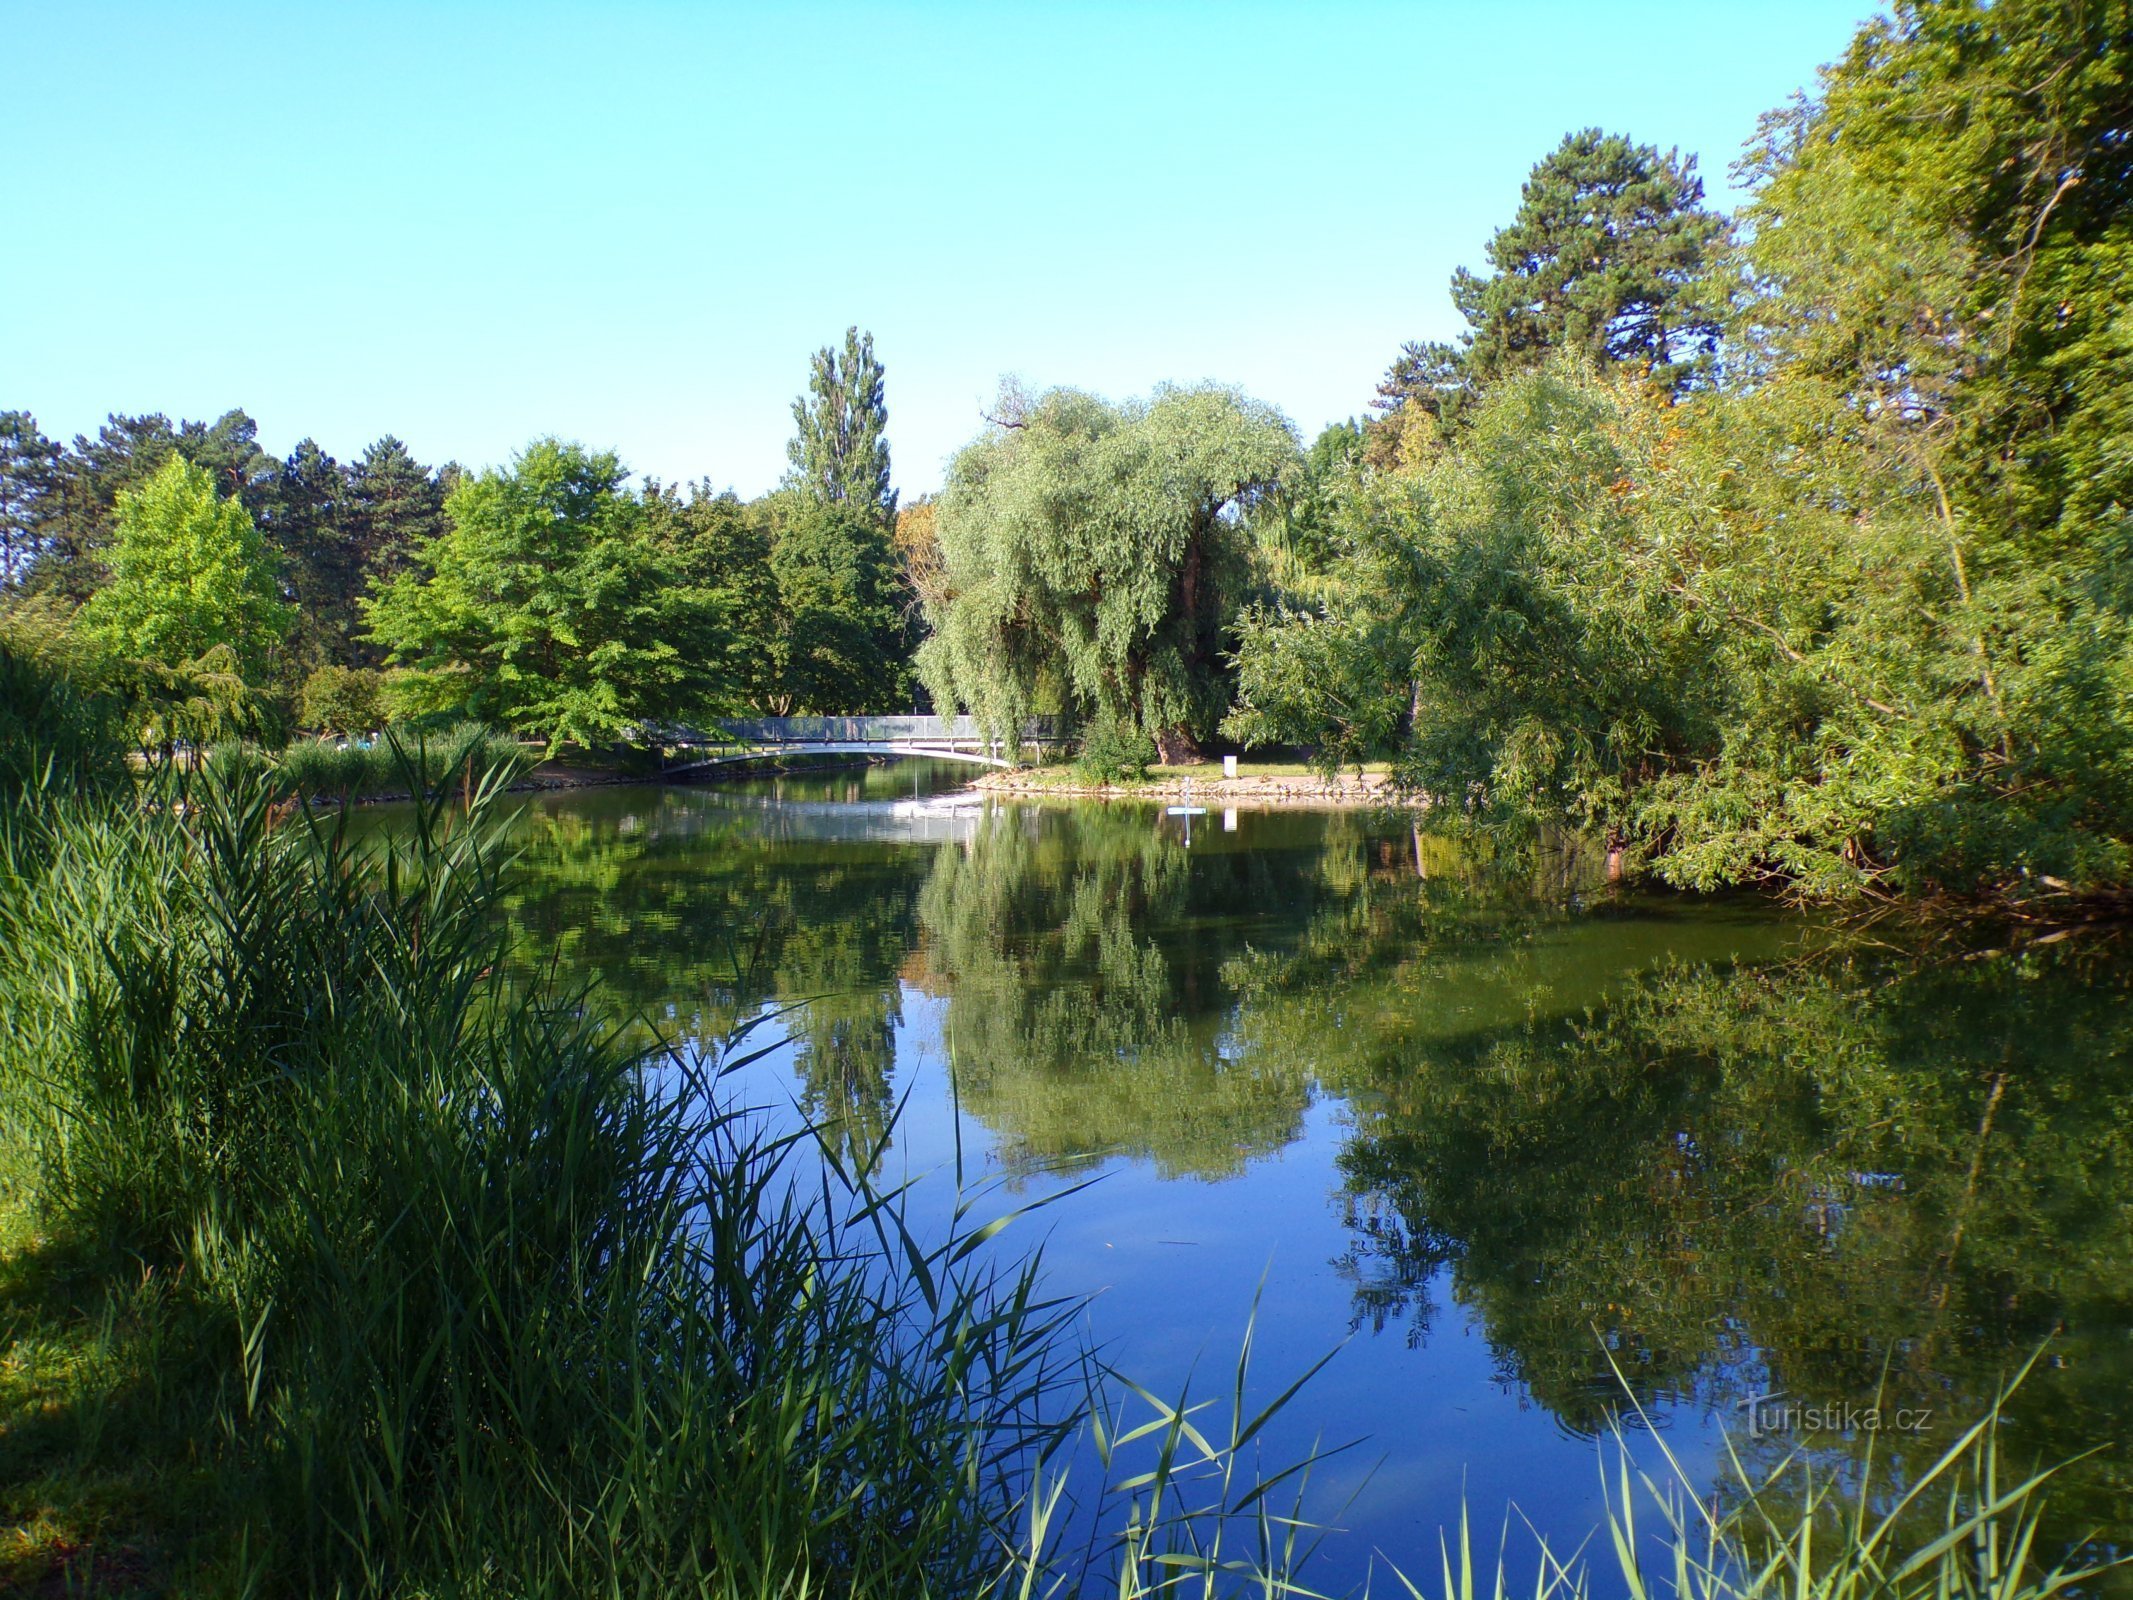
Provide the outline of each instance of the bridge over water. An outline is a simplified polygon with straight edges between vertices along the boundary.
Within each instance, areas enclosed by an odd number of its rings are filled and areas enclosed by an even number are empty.
[[[732,764],[803,754],[847,754],[960,761],[1000,768],[1012,766],[1018,753],[974,716],[864,716],[725,718],[709,730],[671,729],[663,731],[662,740],[682,757],[665,770],[670,776]],[[1032,718],[1024,723],[1019,744],[1042,747],[1058,741],[1053,718]]]

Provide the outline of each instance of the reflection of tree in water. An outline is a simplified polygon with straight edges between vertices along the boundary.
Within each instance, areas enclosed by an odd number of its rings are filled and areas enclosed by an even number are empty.
[[[1299,1064],[1240,1060],[1231,1033],[1233,998],[1222,971],[1233,937],[1222,925],[1294,901],[1312,852],[1185,850],[1175,831],[1139,808],[1028,811],[999,817],[963,852],[942,852],[918,907],[928,967],[950,1000],[948,1027],[963,1105],[999,1133],[1008,1162],[1028,1168],[1083,1164],[1116,1150],[1147,1157],[1166,1173],[1223,1176],[1297,1137],[1309,1098],[1307,1073]]]
[[[1737,1423],[1737,1401],[1777,1389],[1804,1400],[1932,1408],[1945,1425],[1977,1415],[2002,1379],[2048,1336],[2054,1344],[2016,1406],[2018,1454],[2060,1460],[2133,1431],[2133,1118],[2117,1081],[2133,1047],[2127,971],[1913,961],[1835,953],[1744,969],[1684,964],[1638,981],[1579,1019],[1531,1018],[1448,1038],[1386,1036],[1375,1060],[1351,1059],[1359,1129],[1340,1161],[1348,1179],[1358,1317],[1373,1323],[1428,1309],[1424,1286],[1446,1271],[1455,1300],[1475,1310],[1504,1370],[1574,1428],[1598,1429],[1621,1392],[1602,1343],[1643,1400],[1683,1400]],[[2055,1524],[2069,1539],[2090,1523],[2128,1534],[2133,1482],[2121,1457],[2083,1462],[2057,1491]],[[1952,1437],[1946,1427],[1919,1438],[1883,1436],[1877,1448],[1898,1466],[1930,1460]],[[1819,1439],[1841,1454],[1865,1447]]]
[[[811,1122],[825,1133],[837,1158],[853,1170],[870,1171],[890,1142],[896,1026],[901,1022],[900,990],[892,985],[886,988],[854,988],[807,1001],[795,1035],[795,1065],[802,1078],[801,1106]]]
[[[1136,808],[1009,811],[941,849],[753,838],[746,818],[678,796],[634,793],[532,813],[528,866],[510,901],[523,946],[673,1033],[712,1038],[766,1004],[811,1003],[791,1023],[804,1103],[855,1148],[876,1140],[893,1098],[900,973],[943,1000],[963,1100],[1025,1168],[1128,1151],[1170,1173],[1220,1177],[1297,1138],[1316,1083],[1347,1099],[1355,1127],[1341,1158],[1355,1317],[1362,1326],[1426,1337],[1436,1292],[1475,1314],[1503,1370],[1574,1428],[1596,1429],[1619,1392],[1600,1338],[1645,1399],[1681,1398],[1732,1421],[1735,1400],[1770,1387],[1816,1402],[1871,1403],[1888,1366],[1888,1400],[1964,1416],[2046,1335],[2061,1330],[2016,1410],[2018,1454],[2056,1460],[2133,1431],[2133,1113],[2118,1064],[2133,1055],[2127,968],[2026,959],[1950,964],[1855,952],[1831,935],[1813,959],[1786,960],[1796,925],[1685,899],[1586,902],[1598,865],[1568,849],[1485,872],[1467,854],[1368,818],[1254,818],[1243,835],[1197,834],[1189,856],[1172,827]],[[2133,1477],[2117,1453],[2083,1462],[2055,1494],[2054,1528],[2128,1529]],[[1946,1441],[1881,1439],[1899,1457]]]
[[[787,841],[770,850],[754,835],[754,816],[672,791],[631,791],[626,797],[527,809],[522,863],[505,905],[528,961],[550,961],[571,981],[589,986],[663,1039],[715,1043],[766,1005],[802,1005],[790,1022],[803,1106],[836,1137],[845,1152],[881,1147],[892,1105],[895,1027],[901,1019],[899,966],[915,938],[915,902],[931,861],[928,854],[889,844]]]

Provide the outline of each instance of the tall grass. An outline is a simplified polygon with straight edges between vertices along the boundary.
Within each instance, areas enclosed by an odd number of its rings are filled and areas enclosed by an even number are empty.
[[[100,810],[6,828],[0,932],[16,1047],[7,1059],[7,1108],[34,1148],[48,1230],[78,1253],[171,1288],[157,1307],[160,1432],[197,1442],[222,1510],[218,1584],[380,1594],[968,1592],[1001,1563],[993,1508],[1011,1505],[1066,1365],[1029,1269],[999,1273],[962,1236],[925,1250],[896,1221],[895,1199],[796,1183],[795,1149],[719,1109],[707,1069],[684,1058],[640,1059],[580,1007],[508,984],[489,903],[500,858],[485,779],[470,817],[440,798],[366,859],[339,827],[277,826],[271,788],[205,776],[178,809]]]
[[[1627,1600],[2045,1600],[2065,1592],[2093,1592],[2096,1579],[2125,1558],[2041,1548],[2043,1493],[2057,1467],[2016,1466],[2004,1456],[2001,1431],[2007,1401],[2027,1371],[2025,1366],[1987,1408],[1924,1466],[1895,1473],[1870,1440],[1862,1457],[1846,1469],[1826,1470],[1803,1448],[1758,1467],[1746,1462],[1728,1440],[1728,1477],[1706,1496],[1641,1412],[1642,1436],[1663,1462],[1653,1471],[1639,1466],[1628,1428],[1614,1431],[1612,1470],[1602,1469],[1604,1564]],[[1391,1574],[1409,1600],[1510,1600],[1530,1592],[1534,1600],[1586,1600],[1592,1591],[1591,1566],[1575,1551],[1567,1558],[1536,1539],[1529,1581],[1514,1580],[1507,1555],[1509,1517],[1492,1564],[1476,1558],[1471,1520],[1463,1515],[1455,1537],[1440,1538],[1436,1582],[1427,1590],[1395,1565]]]
[[[463,722],[437,733],[393,728],[368,746],[323,739],[291,742],[273,763],[280,781],[294,794],[304,797],[343,800],[390,795],[432,795],[444,790],[459,791],[461,798],[474,780],[492,769],[522,770],[527,760],[518,742],[477,722]],[[225,763],[237,758],[218,752],[217,759]]]

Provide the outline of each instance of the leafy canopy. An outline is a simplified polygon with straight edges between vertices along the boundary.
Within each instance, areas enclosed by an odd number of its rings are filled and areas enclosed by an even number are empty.
[[[447,501],[448,527],[416,548],[409,569],[381,586],[365,607],[373,640],[419,674],[438,710],[458,704],[511,729],[560,743],[598,744],[626,736],[643,722],[687,718],[717,700],[722,691],[722,608],[713,592],[694,580],[672,547],[652,537],[645,503],[625,490],[626,471],[614,454],[545,438],[528,447],[508,469],[465,479]]]
[[[1482,816],[1596,824],[1675,881],[1705,887],[1775,876],[1822,894],[1903,887],[2054,895],[2133,884],[2133,499],[2133,329],[2122,287],[2133,264],[2133,6],[2048,0],[1920,0],[1866,26],[1815,94],[1768,118],[1742,169],[1754,188],[1738,242],[1699,287],[1685,278],[1702,224],[1655,232],[1657,283],[1681,285],[1673,312],[1658,317],[1609,269],[1591,306],[1537,217],[1576,218],[1563,173],[1538,173],[1489,280],[1462,280],[1461,308],[1481,317],[1461,379],[1562,344],[1546,367],[1465,392],[1462,428],[1380,427],[1365,462],[1318,491],[1313,534],[1325,566],[1244,624],[1239,736],[1313,741],[1329,755],[1383,751],[1445,807]],[[1684,384],[1670,343],[1685,307],[1727,305],[1726,359],[1705,384]]]
[[[934,633],[918,651],[918,670],[938,703],[960,705],[1006,731],[1035,711],[1059,711],[1075,722],[1112,722],[1139,729],[1172,754],[1210,736],[1227,703],[1229,631],[1247,574],[1248,542],[1240,518],[1272,493],[1299,459],[1297,434],[1280,413],[1229,388],[1160,389],[1148,401],[1118,405],[1069,389],[1009,405],[1005,419],[955,456],[935,520],[939,572],[925,611]]]
[[[210,471],[173,452],[141,487],[117,494],[116,540],[110,553],[111,579],[82,607],[81,624],[120,656],[174,668],[182,667],[226,650],[247,682],[257,682],[293,619],[277,593],[275,563],[251,516],[237,500],[218,498]]]

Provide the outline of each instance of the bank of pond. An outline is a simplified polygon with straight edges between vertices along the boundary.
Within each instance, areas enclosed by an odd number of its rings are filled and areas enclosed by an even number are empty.
[[[419,804],[306,814],[241,764],[180,776],[185,804],[141,808],[127,790],[32,791],[0,810],[0,975],[8,1000],[0,1512],[14,1527],[0,1583],[121,1593],[1069,1593],[1460,1592],[1461,1516],[1485,1587],[1510,1505],[1504,1572],[1542,1591],[1868,1594],[2125,1592],[2108,1563],[2133,1530],[2133,1132],[2120,1081],[2133,1047],[2133,963],[2107,941],[2032,943],[1785,914],[1763,899],[1642,895],[1613,885],[1589,846],[1448,843],[1402,812],[1169,814],[1162,805],[1014,804],[918,764],[522,798],[481,772]]]

